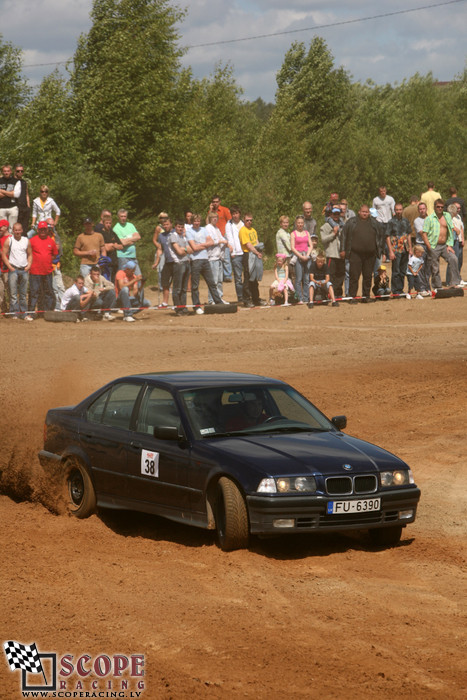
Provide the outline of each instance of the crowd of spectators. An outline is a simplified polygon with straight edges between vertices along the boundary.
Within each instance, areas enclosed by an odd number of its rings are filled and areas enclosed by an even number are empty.
[[[357,213],[350,209],[347,200],[332,192],[322,211],[324,224],[318,229],[311,202],[307,200],[292,221],[286,214],[280,217],[276,240],[274,279],[269,291],[269,305],[307,304],[311,309],[318,300],[337,307],[341,298],[353,303],[396,297],[422,299],[443,286],[440,276],[440,257],[447,261],[445,286],[462,287],[465,205],[454,187],[450,187],[450,196],[445,202],[431,181],[420,197],[412,196],[407,206],[395,201],[382,186],[370,205],[361,204]],[[13,170],[9,164],[3,166],[0,181],[0,303],[2,312],[15,319],[33,320],[39,311],[74,311],[78,320],[97,319],[113,321],[117,310],[126,322],[134,322],[137,312],[151,305],[144,297],[144,282],[137,256],[137,245],[141,237],[125,209],[119,209],[115,224],[110,210],[102,210],[99,223],[87,216],[83,221],[83,229],[74,242],[73,253],[79,262],[80,269],[71,286],[65,289],[61,268],[62,242],[56,229],[61,213],[47,186],[41,186],[39,196],[31,202],[23,166],[19,163]],[[204,278],[208,291],[207,304],[229,304],[224,295],[224,284],[233,283],[238,304],[248,308],[267,305],[267,301],[260,298],[259,283],[262,279],[264,247],[253,224],[252,212],[242,212],[238,206],[226,207],[215,194],[204,216],[187,209],[183,219],[172,219],[167,212],[160,212],[153,237],[155,252],[153,268],[158,271],[158,282],[162,297],[159,308],[169,308],[171,291],[176,314],[182,316],[189,314],[187,296],[190,290],[195,314],[204,313],[199,290],[200,277]],[[361,276],[361,295],[357,296]]]

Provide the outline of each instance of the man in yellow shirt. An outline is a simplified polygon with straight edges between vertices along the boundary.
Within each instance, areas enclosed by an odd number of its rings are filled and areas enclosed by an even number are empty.
[[[259,292],[259,282],[256,275],[250,275],[250,256],[253,255],[260,260],[262,259],[262,253],[257,249],[258,243],[258,236],[256,231],[252,225],[253,218],[251,213],[246,213],[244,217],[244,225],[239,232],[239,239],[243,252],[243,269],[244,275],[243,298],[245,307],[249,308],[266,305],[265,301],[260,299]],[[254,280],[249,278],[254,276]]]
[[[434,190],[434,182],[431,181],[427,183],[427,188],[428,188],[426,192],[422,193],[421,198],[421,202],[425,203],[427,207],[427,214],[428,216],[434,213],[434,203],[437,199],[441,199],[441,194],[435,191]]]

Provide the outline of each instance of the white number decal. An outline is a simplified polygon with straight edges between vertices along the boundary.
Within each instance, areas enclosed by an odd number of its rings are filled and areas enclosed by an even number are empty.
[[[159,478],[159,453],[155,452],[148,451],[143,449],[141,455],[141,474],[151,477],[155,478]]]

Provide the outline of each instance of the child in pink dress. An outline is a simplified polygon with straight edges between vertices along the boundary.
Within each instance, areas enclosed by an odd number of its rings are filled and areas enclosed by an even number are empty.
[[[270,302],[272,306],[275,302],[275,297],[283,294],[284,300],[284,306],[289,305],[288,300],[288,291],[294,292],[294,288],[289,278],[288,266],[286,262],[287,258],[285,254],[278,253],[276,256],[276,262],[274,267],[275,279],[270,288]]]

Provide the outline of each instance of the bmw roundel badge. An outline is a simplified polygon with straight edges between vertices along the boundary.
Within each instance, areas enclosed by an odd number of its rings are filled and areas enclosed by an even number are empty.
[[[346,470],[352,470],[352,465],[348,464],[343,464],[343,468]]]

